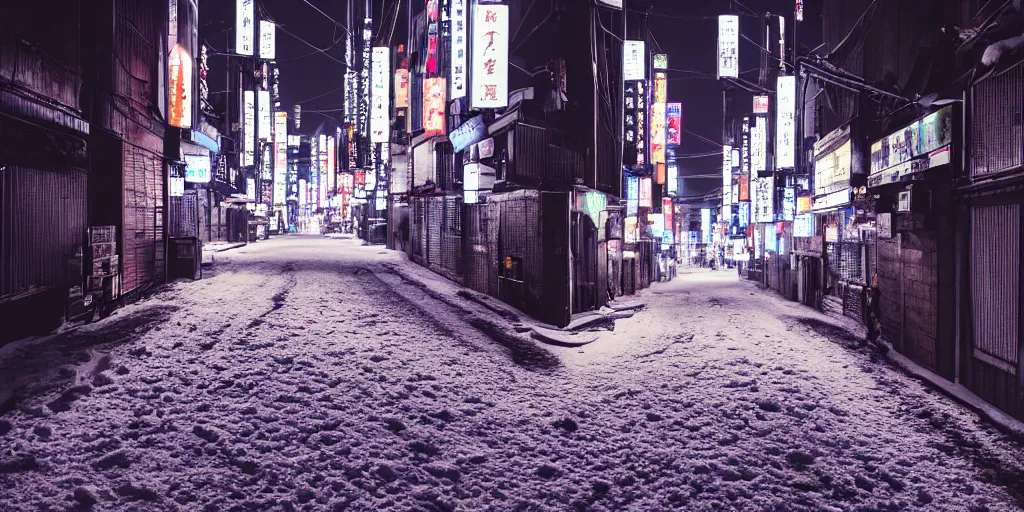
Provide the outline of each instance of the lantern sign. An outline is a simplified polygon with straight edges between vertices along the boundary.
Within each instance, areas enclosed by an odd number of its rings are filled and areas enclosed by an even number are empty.
[[[236,7],[235,44],[235,53],[240,55],[253,56],[254,44],[255,19],[254,8],[254,0],[236,0]]]
[[[446,78],[429,78],[424,80],[423,122],[424,132],[424,136],[445,135],[445,126]]]
[[[734,15],[721,15],[719,19],[718,48],[718,74],[719,78],[738,78],[739,74],[739,58],[738,54],[739,28],[739,17]]]
[[[508,6],[497,4],[480,4],[475,7],[473,29],[473,68],[471,80],[472,88],[471,104],[475,108],[502,108],[508,106],[508,55],[509,33]]]
[[[370,139],[372,143],[381,143],[388,142],[390,138],[390,53],[389,47],[374,47],[372,58],[372,89],[370,129]]]
[[[171,52],[169,59],[169,104],[168,123],[172,126],[189,129],[192,125],[192,59],[189,53],[180,45],[176,45]]]

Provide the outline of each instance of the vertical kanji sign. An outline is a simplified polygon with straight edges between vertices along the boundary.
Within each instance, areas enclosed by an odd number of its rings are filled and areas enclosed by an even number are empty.
[[[473,59],[471,81],[472,92],[471,97],[471,106],[475,108],[502,108],[508,106],[508,46],[509,42],[508,25],[508,5],[482,4],[476,6],[474,11],[472,49]]]

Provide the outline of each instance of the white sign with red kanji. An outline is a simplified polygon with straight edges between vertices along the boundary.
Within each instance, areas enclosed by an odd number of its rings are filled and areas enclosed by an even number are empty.
[[[475,7],[473,21],[471,95],[471,107],[476,108],[502,108],[508,106],[508,52],[509,36],[508,5],[482,4]]]

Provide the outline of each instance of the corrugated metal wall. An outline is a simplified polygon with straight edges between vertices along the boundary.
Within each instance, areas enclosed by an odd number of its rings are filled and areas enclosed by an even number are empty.
[[[973,91],[973,111],[970,117],[971,131],[971,155],[970,172],[972,178],[982,177],[988,174],[1014,169],[1022,165],[1022,157],[1024,153],[1024,143],[1020,113],[1024,96],[1024,62],[998,75],[989,77],[976,84]]]
[[[83,169],[71,168],[49,171],[0,165],[0,299],[28,291],[69,283],[68,260],[82,244],[87,220],[87,174]]]
[[[163,193],[163,163],[159,155],[126,143],[124,147],[124,179],[123,258],[122,264],[124,293],[130,292],[145,284],[163,279],[163,218],[164,214]]]
[[[970,270],[972,304],[973,344],[976,349],[1016,367],[1019,355],[1020,334],[1021,252],[1021,211],[1020,204],[976,207],[971,210],[971,246],[973,251]]]
[[[510,168],[509,179],[526,183],[539,181],[572,184],[585,182],[586,155],[581,152],[565,146],[565,140],[560,141],[558,135],[551,130],[520,123],[515,126],[514,141],[513,164]]]

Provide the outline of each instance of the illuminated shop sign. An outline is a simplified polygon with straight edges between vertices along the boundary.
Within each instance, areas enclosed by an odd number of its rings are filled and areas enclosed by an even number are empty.
[[[652,179],[649,177],[639,177],[639,191],[638,193],[639,207],[652,208]]]
[[[646,80],[645,51],[645,41],[628,40],[624,42],[624,81],[641,80]]]
[[[755,96],[753,100],[753,114],[767,114],[769,110],[769,96]]]
[[[243,131],[242,129],[243,145],[242,166],[249,166],[254,165],[255,159],[255,138],[256,134],[255,109],[255,91],[248,90],[243,92]]]
[[[666,70],[668,67],[668,58],[667,54],[654,54],[653,59],[653,65],[654,69],[659,70]]]
[[[752,172],[759,173],[766,171],[767,167],[767,120],[765,116],[757,115],[755,120],[751,135],[751,157]]]
[[[627,176],[627,216],[634,216],[638,214],[639,198],[639,178],[635,176]]]
[[[953,110],[950,105],[920,119],[898,131],[874,143],[871,148],[871,173],[868,180],[869,186],[898,182],[924,170],[950,163],[953,126]]]
[[[466,64],[467,55],[466,26],[466,0],[450,0],[451,46],[451,99],[458,99],[466,96],[466,81],[467,77]]]
[[[257,92],[258,121],[259,125],[258,136],[259,140],[272,140],[272,125],[271,116],[270,95],[269,91],[262,90]]]
[[[844,127],[829,134],[822,140],[815,144],[815,152],[816,156],[814,171],[813,210],[819,210],[832,208],[844,205],[850,202],[852,198],[850,186],[852,159],[852,146],[849,127]]]
[[[508,6],[495,4],[480,4],[475,7],[473,23],[473,68],[471,80],[472,90],[471,104],[475,108],[502,108],[508,106],[508,46],[509,42],[508,25]]]
[[[667,144],[677,146],[681,144],[682,109],[682,103],[667,103]]]
[[[445,134],[445,114],[446,82],[445,78],[429,78],[424,80],[423,119],[424,135],[427,136],[441,135]]]
[[[719,78],[738,78],[739,74],[738,41],[739,41],[739,20],[738,16],[732,15],[721,15],[719,19],[718,46],[718,74]]]
[[[169,104],[168,123],[172,126],[182,128],[192,128],[192,98],[193,68],[192,57],[181,45],[175,45],[169,56]]]
[[[777,86],[777,113],[776,136],[776,169],[790,169],[795,167],[796,138],[795,125],[796,95],[796,78],[792,76],[779,76]]]
[[[274,23],[266,20],[260,20],[259,24],[260,48],[259,55],[261,59],[271,60],[275,59],[276,53],[276,46],[275,35],[276,27]]]
[[[388,47],[375,47],[372,51],[372,79],[370,131],[370,142],[375,143],[389,142],[390,137],[390,51]]]
[[[732,191],[732,170],[731,157],[733,151],[731,145],[725,145],[723,148],[723,187],[722,191],[723,197],[723,205],[728,205],[732,204],[731,189]]]
[[[235,53],[242,55],[253,56],[253,42],[255,26],[254,0],[236,0],[236,7],[235,44]]]
[[[211,164],[209,155],[186,155],[183,156],[186,163],[184,181],[192,183],[209,183],[211,176]]]
[[[666,108],[666,103],[654,103],[651,107],[651,119],[650,140],[651,162],[655,164],[664,164],[666,159],[665,150],[666,132],[665,134]]]

